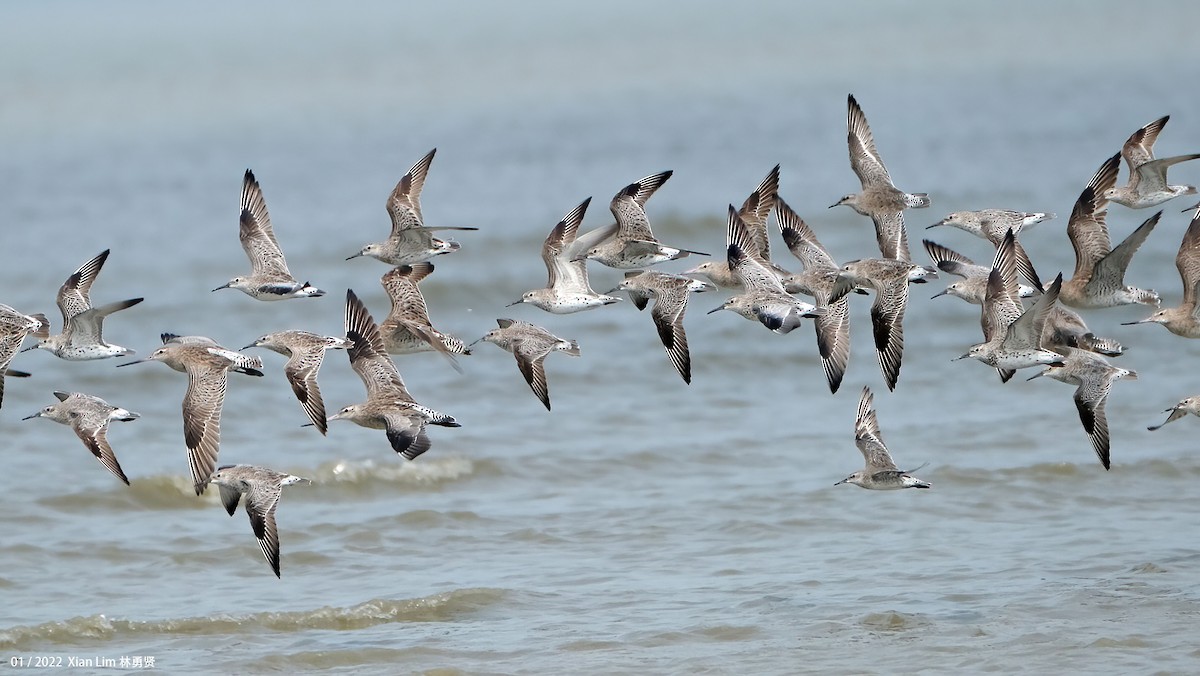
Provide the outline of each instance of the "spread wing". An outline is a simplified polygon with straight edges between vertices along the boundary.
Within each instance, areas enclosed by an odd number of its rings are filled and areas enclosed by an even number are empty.
[[[585,260],[572,260],[579,226],[582,222],[591,198],[584,200],[563,218],[551,231],[543,245],[542,257],[548,273],[548,287],[591,293],[587,275]]]
[[[233,516],[240,501],[241,496],[241,492],[235,488],[230,487],[223,484],[218,484],[219,494],[222,503],[229,515]]]
[[[871,311],[874,338],[880,367],[890,391],[894,390],[901,366],[904,339],[902,324],[907,302],[908,282],[906,277],[899,277],[878,290]]]
[[[849,299],[846,295],[831,304],[829,300],[835,280],[831,278],[830,282],[818,289],[815,297],[818,307],[825,307],[825,313],[815,318],[814,323],[822,364],[831,392],[836,393],[839,388],[848,365],[850,355],[849,318]]]
[[[749,195],[739,211],[739,215],[748,228],[758,247],[761,257],[765,260],[770,260],[770,247],[767,226],[768,216],[778,200],[780,165],[777,164],[760,183],[756,190]]]
[[[763,262],[752,237],[732,204],[728,206],[727,248],[727,265],[734,276],[746,290],[770,290],[785,293],[784,287],[777,274]]]
[[[657,295],[655,304],[650,313],[669,359],[686,383],[691,384],[691,363],[686,334],[682,323],[689,294],[687,286],[674,285],[660,288]]]
[[[62,313],[64,327],[68,324],[71,318],[91,308],[90,295],[90,289],[111,251],[106,249],[83,265],[67,279],[59,289],[56,302]]]
[[[102,465],[128,486],[130,483],[118,462],[114,452],[106,439],[107,425],[107,417],[101,421],[97,421],[89,417],[75,418],[72,427],[77,435]]]
[[[216,466],[220,440],[220,417],[226,390],[226,369],[211,362],[188,363],[189,384],[182,405],[185,441],[188,451],[189,463],[197,495],[203,493]]]
[[[1068,235],[1076,254],[1076,261],[1073,278],[1084,278],[1090,276],[1096,263],[1111,251],[1111,243],[1105,220],[1105,210],[1108,201],[1101,196],[1115,184],[1119,161],[1119,155],[1113,155],[1101,166],[1081,193],[1074,206],[1067,225]]]
[[[1167,190],[1167,171],[1169,167],[1182,162],[1200,159],[1200,154],[1187,154],[1182,155],[1150,160],[1140,165],[1131,173],[1132,177],[1130,184],[1138,186],[1138,193],[1145,194]]]
[[[359,376],[366,388],[369,400],[377,399],[414,402],[394,364],[386,352],[378,327],[361,301],[352,290],[348,290],[345,321],[346,337],[354,343],[347,351],[352,368]]]
[[[1091,277],[1086,286],[1089,293],[1114,292],[1124,287],[1124,277],[1132,257],[1143,243],[1160,219],[1163,212],[1159,211],[1144,222],[1114,249],[1096,263]]]
[[[387,333],[387,326],[400,319],[404,319],[428,325],[430,321],[426,304],[417,284],[434,271],[434,264],[427,262],[410,265],[401,265],[384,274],[381,279],[381,283],[391,302],[391,309],[380,329]]]
[[[855,425],[855,439],[857,447],[863,455],[869,474],[884,470],[898,470],[883,440],[873,405],[873,395],[868,387],[864,387],[858,407]]]
[[[1046,320],[1050,310],[1058,300],[1062,282],[1061,272],[1033,305],[1016,320],[1008,326],[1003,342],[1007,349],[1037,349],[1041,347]]]
[[[325,408],[317,380],[317,374],[322,364],[325,351],[322,346],[304,348],[294,347],[290,358],[285,366],[285,373],[296,397],[300,402],[316,428],[324,435],[327,431],[327,422]]]
[[[904,220],[902,211],[886,212],[875,211],[871,215],[876,231],[877,243],[884,258],[905,261],[911,261],[911,254],[909,248]]]
[[[1019,296],[1016,267],[1015,237],[1010,229],[997,249],[992,269],[989,275],[981,312],[981,321],[985,341],[993,341],[1006,334],[1009,328],[1025,311]]]
[[[252,265],[252,269],[255,274],[270,273],[291,276],[273,230],[261,188],[252,171],[247,169],[245,173],[241,198],[240,228],[239,232],[241,245]]]
[[[1076,390],[1074,399],[1083,427],[1091,439],[1095,452],[1106,470],[1110,468],[1110,437],[1105,410],[1105,406],[1111,385],[1111,380],[1107,378],[1086,378]]]
[[[1199,210],[1187,227],[1176,258],[1176,265],[1183,283],[1183,304],[1195,304],[1197,300],[1195,290],[1197,283],[1200,283],[1200,212]]]
[[[785,242],[791,252],[802,264],[805,270],[822,267],[837,268],[836,262],[819,241],[812,230],[782,198],[777,198],[775,210],[778,226]]]
[[[1153,121],[1133,133],[1124,143],[1120,154],[1124,158],[1130,175],[1128,187],[1132,188],[1137,186],[1138,182],[1137,168],[1153,159],[1153,146],[1158,136],[1169,120],[1169,115]]]
[[[436,147],[421,158],[398,183],[389,197],[386,206],[392,225],[391,237],[397,237],[405,230],[423,227],[423,220],[420,204],[420,195],[428,171],[436,151]]]
[[[646,201],[672,176],[673,171],[668,170],[641,179],[627,186],[615,195],[610,204],[610,209],[617,221],[617,236],[623,239],[640,240],[656,242],[644,209]]]
[[[892,186],[892,180],[875,146],[873,136],[864,113],[853,95],[849,95],[847,119],[849,155],[851,167],[860,180],[863,188],[878,186]]]
[[[412,460],[427,451],[431,446],[431,441],[425,431],[426,421],[420,415],[410,411],[397,409],[386,412],[386,433],[393,450],[408,460]]]
[[[551,407],[548,391],[548,383],[544,367],[544,361],[550,350],[550,341],[534,336],[526,336],[512,341],[511,347],[520,371],[534,393],[547,409],[551,411]]]
[[[280,486],[262,481],[252,481],[246,496],[246,509],[253,532],[265,557],[276,576],[280,577],[280,564],[279,541],[275,513],[282,490]]]
[[[103,343],[102,331],[104,318],[113,313],[133,306],[143,301],[141,297],[107,304],[96,308],[90,308],[76,315],[65,325],[63,333],[68,343],[86,345]]]
[[[0,337],[0,406],[3,402],[4,390],[4,376],[13,374],[8,370],[8,366],[17,352],[24,337],[24,333],[15,335],[11,334],[6,336]]]
[[[922,243],[927,253],[936,267],[944,272],[967,279],[987,276],[991,270],[980,265],[975,264],[972,260],[961,254],[944,246],[927,239],[923,239]]]

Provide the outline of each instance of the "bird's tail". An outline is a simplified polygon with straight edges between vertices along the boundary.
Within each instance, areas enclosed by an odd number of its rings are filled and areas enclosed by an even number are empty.
[[[905,194],[905,204],[910,208],[925,208],[930,206],[931,202],[927,194],[928,193],[912,193],[910,194]]]
[[[50,334],[49,331],[50,325],[49,321],[45,315],[41,313],[31,314],[30,316],[39,322],[39,326],[31,333],[36,337],[40,339],[48,338]]]

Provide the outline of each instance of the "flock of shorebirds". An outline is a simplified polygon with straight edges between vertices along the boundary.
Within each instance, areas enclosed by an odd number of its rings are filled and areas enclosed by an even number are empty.
[[[952,213],[929,227],[954,226],[989,241],[995,250],[989,266],[927,239],[922,241],[933,267],[912,262],[904,221],[904,210],[931,206],[928,195],[897,190],[878,152],[865,115],[853,96],[848,97],[849,161],[863,188],[836,201],[873,220],[880,256],[837,264],[806,223],[778,195],[780,166],[776,165],[739,208],[729,205],[725,256],[673,275],[649,267],[702,252],[662,244],[653,234],[645,208],[648,200],[673,174],[669,170],[626,185],[609,203],[616,222],[583,234],[579,231],[591,198],[585,199],[552,228],[541,249],[549,280],[546,287],[527,291],[511,305],[530,304],[554,314],[570,314],[619,302],[612,293],[624,290],[639,311],[654,301],[650,314],[671,363],[686,383],[691,382],[691,363],[683,320],[690,294],[723,288],[733,292],[714,312],[727,309],[783,335],[812,318],[823,368],[831,393],[839,389],[850,355],[848,304],[854,294],[873,294],[872,329],[880,368],[889,391],[897,386],[903,357],[903,321],[910,284],[924,283],[944,272],[959,278],[940,292],[980,306],[983,340],[961,355],[991,365],[1006,383],[1018,369],[1042,366],[1038,374],[1073,385],[1080,419],[1104,468],[1109,468],[1109,434],[1104,407],[1113,381],[1137,375],[1107,362],[1125,351],[1118,341],[1094,335],[1073,308],[1094,309],[1137,303],[1159,306],[1156,292],[1126,285],[1124,277],[1131,258],[1159,221],[1160,210],[1113,248],[1105,219],[1110,201],[1134,209],[1154,207],[1197,188],[1168,184],[1167,169],[1200,153],[1155,159],[1152,146],[1168,120],[1165,116],[1136,131],[1084,186],[1066,226],[1077,257],[1072,278],[1043,283],[1018,238],[1023,230],[1055,214],[993,209]],[[435,269],[429,259],[458,250],[460,244],[434,236],[441,230],[474,230],[469,227],[428,227],[421,214],[420,193],[436,151],[430,151],[401,179],[386,202],[393,229],[385,241],[368,244],[350,258],[371,257],[393,266],[380,280],[391,299],[391,312],[379,325],[352,290],[346,291],[345,336],[325,336],[299,330],[268,333],[241,349],[260,347],[286,355],[285,375],[313,426],[324,435],[329,421],[348,420],[365,427],[384,430],[392,449],[410,461],[431,448],[427,425],[458,427],[456,419],[415,401],[390,356],[433,350],[457,368],[456,355],[470,355],[470,345],[433,327],[418,284]],[[284,486],[308,480],[254,465],[217,466],[221,413],[229,372],[263,377],[261,358],[223,347],[207,337],[163,334],[161,346],[146,358],[118,365],[158,361],[189,376],[182,409],[187,456],[196,494],[216,483],[224,507],[232,516],[242,498],[255,535],[275,575],[281,574],[275,511]],[[5,376],[28,376],[8,368],[18,351],[42,349],[72,361],[124,356],[134,352],[103,340],[104,318],[142,302],[140,297],[93,307],[89,292],[109,254],[107,249],[76,270],[57,292],[63,331],[51,336],[48,318],[0,305],[0,404]],[[240,241],[253,269],[213,290],[233,288],[261,301],[319,297],[325,292],[292,276],[276,239],[258,180],[247,169],[241,194]],[[130,483],[106,438],[110,420],[132,421],[139,415],[84,393],[55,391],[58,402],[32,414],[71,426],[98,461],[121,481]],[[551,409],[544,359],[554,350],[579,357],[579,345],[530,322],[504,318],[481,339],[512,353],[525,380],[546,409]],[[866,466],[841,481],[870,489],[930,488],[930,484],[897,467],[882,439],[870,388],[863,388],[855,421],[855,440]],[[1179,336],[1200,339],[1200,203],[1175,259],[1183,282],[1183,301],[1135,323],[1158,323]],[[327,416],[316,378],[327,350],[344,350],[366,389],[366,400]],[[771,260],[768,221],[773,212],[785,245],[800,262],[801,272],[791,272]],[[587,261],[628,271],[615,289],[599,294],[589,286]],[[1200,395],[1179,401],[1164,424],[1200,410]],[[1116,185],[1122,156],[1130,174],[1125,186]],[[21,350],[28,335],[38,341]]]

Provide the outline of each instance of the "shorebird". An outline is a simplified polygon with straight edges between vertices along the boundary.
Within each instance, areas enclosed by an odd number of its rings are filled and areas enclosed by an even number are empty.
[[[1125,352],[1125,347],[1115,339],[1097,336],[1092,332],[1079,314],[1056,303],[1048,313],[1042,336],[1042,346],[1066,356],[1068,348],[1076,348],[1112,357],[1119,356]]]
[[[160,333],[160,339],[165,346],[180,345],[197,345],[206,347],[212,353],[223,357],[231,361],[230,371],[258,377],[264,376],[262,371],[263,363],[260,357],[249,355],[223,347],[209,337],[192,335],[184,336],[168,332]],[[181,372],[186,372],[183,362],[171,357],[167,357],[161,360],[174,370]]]
[[[1088,434],[1097,455],[1106,471],[1110,468],[1110,438],[1105,408],[1112,382],[1121,378],[1137,380],[1137,373],[1131,370],[1112,366],[1101,356],[1089,351],[1070,348],[1064,364],[1047,366],[1044,370],[1030,377],[1029,381],[1042,375],[1075,386],[1074,400],[1084,429]]]
[[[906,193],[896,188],[877,150],[865,115],[853,95],[849,95],[847,118],[848,142],[851,167],[860,180],[862,188],[861,193],[845,195],[829,208],[845,204],[860,214],[871,218],[875,226],[877,241],[884,258],[911,260],[903,218],[903,210],[907,208],[927,208],[931,203],[926,193]]]
[[[307,283],[299,283],[291,274],[274,233],[261,188],[252,171],[247,169],[245,173],[241,197],[240,228],[240,242],[252,266],[252,273],[248,276],[239,276],[214,289],[234,288],[258,300],[271,301],[322,296],[325,292]]]
[[[686,383],[691,383],[691,361],[683,319],[690,293],[716,290],[716,285],[682,276],[649,270],[628,272],[616,288],[628,292],[635,307],[640,311],[645,308],[650,298],[656,299],[650,314],[670,360]]]
[[[1056,303],[1049,311],[1044,327],[1041,346],[1065,355],[1068,347],[1083,349],[1109,356],[1119,356],[1126,350],[1117,340],[1094,335],[1080,315]],[[948,248],[926,239],[923,243],[928,254],[941,271],[964,277],[963,281],[955,282],[934,296],[951,295],[975,304],[982,304],[986,293],[987,282],[991,269],[976,264],[968,258]],[[1018,283],[1018,297],[1023,298],[1034,297],[1038,292],[1035,288]]]
[[[892,490],[908,488],[930,488],[932,484],[911,476],[910,472],[916,470],[900,471],[894,462],[883,440],[873,403],[873,395],[868,387],[864,387],[859,402],[855,423],[855,443],[865,459],[865,470],[857,471],[834,485],[848,483],[872,490]]]
[[[521,298],[508,306],[527,303],[555,314],[568,314],[618,302],[619,298],[594,292],[589,285],[585,259],[573,259],[570,251],[577,238],[578,230],[590,201],[590,196],[578,205],[554,226],[544,243],[542,250],[542,258],[548,272],[548,287],[525,292]]]
[[[262,347],[289,357],[284,370],[293,391],[318,431],[324,436],[327,431],[326,413],[317,380],[317,376],[326,351],[332,349],[348,349],[351,342],[343,338],[325,336],[301,330],[287,330],[264,335],[242,349]]]
[[[852,260],[841,267],[832,297],[840,300],[851,288],[860,287],[875,291],[875,297],[871,310],[874,339],[879,365],[889,390],[894,390],[899,376],[903,350],[903,329],[902,324],[908,297],[908,284],[913,283],[922,283],[937,276],[936,270],[915,264],[908,261],[888,258]]]
[[[1101,308],[1136,303],[1158,306],[1160,301],[1157,292],[1124,285],[1124,277],[1131,258],[1158,222],[1161,212],[1148,219],[1116,247],[1112,249],[1105,219],[1108,199],[1103,196],[1115,182],[1120,155],[1114,155],[1103,164],[1084,189],[1075,204],[1067,226],[1067,232],[1076,254],[1076,263],[1072,278],[1062,284],[1061,301],[1068,306],[1084,309]]]
[[[148,357],[117,365],[121,367],[152,361],[162,362],[174,370],[187,373],[189,382],[182,404],[185,443],[188,450],[188,461],[197,495],[204,493],[215,467],[220,443],[220,421],[229,371],[237,371],[248,375],[261,376],[261,359],[244,355],[221,347],[209,338],[198,336],[177,336],[173,334],[161,334],[164,344]]]
[[[1044,221],[1055,217],[1055,213],[1041,212],[1024,212],[996,209],[954,212],[925,229],[929,229],[940,226],[953,226],[990,242],[994,248],[999,246],[1006,233],[1010,230],[1016,235],[1020,235],[1022,231]],[[1043,291],[1043,285],[1021,243],[1018,239],[1015,243],[1015,250],[1018,271],[1039,291]]]
[[[419,282],[433,272],[434,266],[430,261],[395,267],[381,277],[381,283],[391,302],[390,312],[379,326],[387,354],[408,354],[431,350],[436,351],[447,357],[456,370],[460,370],[452,355],[470,355],[470,351],[459,338],[440,332],[432,326],[424,298],[418,286]]]
[[[1183,296],[1179,306],[1161,309],[1145,319],[1123,323],[1127,325],[1153,323],[1164,325],[1171,333],[1188,338],[1200,338],[1200,316],[1197,291],[1197,286],[1200,282],[1200,211],[1191,220],[1185,232],[1175,260],[1177,269],[1182,280]]]
[[[644,208],[647,201],[674,173],[668,170],[641,179],[628,185],[614,196],[609,204],[617,223],[590,232],[580,238],[585,242],[574,249],[574,259],[588,258],[617,269],[634,269],[647,267],[659,263],[685,257],[691,254],[709,255],[701,252],[666,246],[660,243],[653,234]]]
[[[523,321],[502,318],[497,320],[498,329],[494,329],[475,342],[489,342],[512,353],[516,359],[519,369],[534,393],[547,410],[551,410],[548,389],[548,383],[544,368],[544,360],[551,351],[559,351],[575,357],[581,356],[577,341],[558,338],[542,327]]]
[[[769,213],[775,206],[778,199],[779,173],[780,165],[777,164],[747,198],[737,213],[747,228],[749,235],[756,243],[761,263],[782,275],[791,274],[770,261],[770,246],[767,225]],[[710,260],[681,273],[702,275],[718,287],[735,290],[744,290],[725,260]]]
[[[83,265],[65,281],[59,290],[56,301],[64,320],[62,333],[41,338],[38,343],[22,350],[44,349],[63,359],[73,361],[92,360],[134,354],[133,350],[104,342],[102,333],[104,318],[118,311],[137,305],[144,298],[134,298],[93,308],[90,301],[90,289],[110,253],[107,249]]]
[[[1147,427],[1148,430],[1154,431],[1169,423],[1179,419],[1189,414],[1200,416],[1200,396],[1193,396],[1182,400],[1174,406],[1164,411],[1170,414],[1168,418],[1161,424]]]
[[[450,253],[461,249],[460,244],[451,240],[441,240],[430,233],[442,230],[474,231],[477,227],[425,227],[421,213],[420,194],[428,171],[436,151],[435,147],[418,161],[401,179],[389,197],[386,206],[392,225],[390,236],[383,242],[367,244],[357,253],[346,259],[350,260],[361,256],[368,256],[396,266],[423,262],[437,255]]]
[[[130,483],[118,462],[114,452],[107,439],[107,430],[110,421],[115,420],[128,422],[139,418],[140,414],[118,407],[114,407],[102,399],[86,394],[55,391],[54,395],[60,402],[46,407],[24,419],[43,417],[71,427],[84,444],[104,467],[127,485]]]
[[[1157,206],[1180,195],[1195,194],[1198,190],[1193,186],[1168,184],[1166,175],[1169,167],[1175,164],[1200,158],[1200,154],[1189,154],[1157,159],[1153,156],[1153,146],[1159,134],[1169,120],[1169,116],[1164,116],[1135,131],[1125,142],[1121,151],[1129,171],[1129,177],[1126,186],[1107,188],[1101,195],[1106,199],[1133,209],[1147,208]]]
[[[826,311],[813,320],[818,348],[831,393],[836,393],[840,386],[850,357],[849,317],[848,313],[849,299],[846,295],[831,301],[838,284],[839,266],[805,222],[783,199],[779,198],[775,207],[777,223],[783,238],[790,251],[802,264],[803,272],[787,275],[782,280],[788,293],[803,293],[813,297],[818,307]]]
[[[1016,265],[1014,250],[1015,238],[1010,231],[1001,244],[988,280],[987,292],[982,306],[981,323],[985,341],[975,345],[957,359],[974,358],[997,369],[1003,382],[1007,382],[1017,369],[1043,364],[1062,365],[1065,361],[1064,356],[1043,347],[1042,338],[1048,313],[1059,297],[1062,284],[1061,273],[1028,310],[1024,309],[1017,292]]]
[[[746,291],[730,297],[721,305],[707,313],[712,314],[721,310],[730,310],[752,321],[758,321],[775,333],[786,334],[799,326],[803,317],[814,318],[825,313],[825,309],[799,300],[788,294],[779,276],[762,262],[755,243],[733,205],[729,205],[727,233],[727,265]]]
[[[1017,236],[1024,230],[1044,221],[1053,219],[1056,214],[1049,212],[1027,212],[999,209],[982,209],[984,210],[964,211],[951,213],[937,223],[926,227],[929,229],[944,225],[952,226],[975,235],[996,245],[1001,241],[1009,229]]]
[[[246,465],[228,465],[218,468],[210,480],[218,485],[222,503],[229,515],[233,517],[242,495],[246,496],[245,507],[251,526],[266,559],[276,576],[280,578],[280,562],[279,539],[275,515],[283,487],[302,482],[312,484],[309,479],[277,472],[268,468]]]
[[[411,461],[429,449],[432,443],[426,433],[426,424],[433,424],[448,427],[461,426],[453,417],[418,404],[409,393],[394,364],[386,353],[378,327],[361,301],[351,290],[347,290],[345,323],[346,337],[353,344],[348,350],[351,367],[359,376],[368,392],[365,402],[344,407],[337,413],[328,417],[328,421],[348,420],[363,427],[385,430],[392,450]]]
[[[981,305],[986,293],[987,282],[991,269],[975,263],[969,258],[957,252],[925,238],[922,242],[925,249],[936,267],[942,271],[963,278],[963,280],[951,283],[942,291],[936,294],[932,298],[947,295],[960,298],[972,304]],[[1030,298],[1039,291],[1033,287],[1018,283],[1018,294],[1020,298]]]
[[[43,340],[49,336],[49,322],[43,313],[27,315],[0,303],[0,406],[3,402],[4,388],[4,377],[28,377],[28,373],[7,368],[19,350],[22,342],[26,336],[31,335]]]

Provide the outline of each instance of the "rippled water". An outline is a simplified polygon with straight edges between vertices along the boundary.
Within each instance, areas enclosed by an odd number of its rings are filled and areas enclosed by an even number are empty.
[[[34,378],[8,381],[0,417],[6,449],[0,481],[0,656],[151,657],[162,672],[691,673],[1086,671],[1190,673],[1200,667],[1195,510],[1200,473],[1192,418],[1147,433],[1177,399],[1200,392],[1196,345],[1153,327],[1119,325],[1147,314],[1131,307],[1087,314],[1092,329],[1132,346],[1122,360],[1142,378],[1116,384],[1108,406],[1114,469],[1102,470],[1078,421],[1068,386],[1047,381],[1000,383],[986,366],[950,360],[979,339],[978,310],[952,299],[928,300],[945,282],[913,288],[900,387],[888,394],[873,358],[866,298],[852,300],[853,358],[842,391],[828,394],[810,328],[779,337],[726,312],[705,316],[721,294],[695,296],[687,319],[695,383],[686,387],[671,368],[648,318],[626,303],[566,317],[505,305],[545,280],[537,251],[550,227],[585,196],[595,196],[585,227],[603,224],[605,201],[628,181],[669,167],[677,173],[648,205],[656,232],[667,242],[719,253],[726,204],[741,201],[775,163],[782,163],[782,193],[841,261],[873,254],[871,225],[850,211],[825,207],[858,186],[845,158],[845,93],[858,96],[898,186],[931,193],[933,208],[908,215],[914,253],[923,235],[984,261],[988,247],[962,232],[920,229],[956,209],[1003,207],[1059,213],[1022,237],[1044,279],[1072,266],[1065,219],[1089,175],[1137,126],[1171,113],[1159,155],[1193,152],[1200,145],[1192,2],[1155,3],[1149,21],[1132,22],[1123,3],[1017,3],[995,10],[962,3],[768,3],[737,9],[719,2],[650,4],[456,3],[440,9],[373,4],[104,5],[64,1],[0,6],[0,219],[5,257],[0,302],[53,315],[53,293],[72,270],[105,247],[113,250],[92,295],[99,302],[144,295],[146,302],[109,320],[107,338],[148,354],[162,331],[210,335],[232,348],[284,327],[340,333],[344,290],[353,287],[379,318],[387,311],[377,261],[342,259],[387,231],[384,197],[416,158],[439,148],[422,200],[428,223],[479,226],[422,286],[440,328],[474,341],[504,315],[534,321],[581,343],[584,358],[549,357],[551,414],[530,394],[510,355],[483,343],[457,373],[431,354],[396,358],[418,399],[459,418],[462,429],[432,429],[433,450],[410,464],[393,454],[381,432],[334,422],[326,439],[309,429],[272,353],[263,379],[231,378],[222,427],[221,461],[259,464],[313,478],[313,485],[288,487],[279,510],[283,579],[273,578],[241,513],[228,518],[213,494],[197,499],[189,486],[179,413],[185,378],[155,363],[114,371],[114,360],[71,364],[36,351],[14,361]],[[235,236],[241,173],[248,165],[258,174],[291,269],[331,293],[320,300],[264,304],[214,287],[247,269]],[[54,389],[86,391],[143,414],[108,435],[133,484],[125,488],[97,465],[65,426],[19,419],[50,403]],[[832,484],[862,465],[851,432],[861,386],[873,387],[884,433],[901,466],[921,465],[934,490],[875,493]],[[1158,289],[1172,305],[1181,293],[1172,260],[1188,218],[1177,199],[1133,262],[1129,282]],[[320,373],[330,409],[362,399],[362,385],[335,352]],[[1118,239],[1152,213],[1113,208],[1108,224]],[[1175,182],[1200,183],[1200,165],[1173,167]],[[591,269],[597,291],[616,285],[619,271]],[[776,239],[777,259],[795,268]]]

